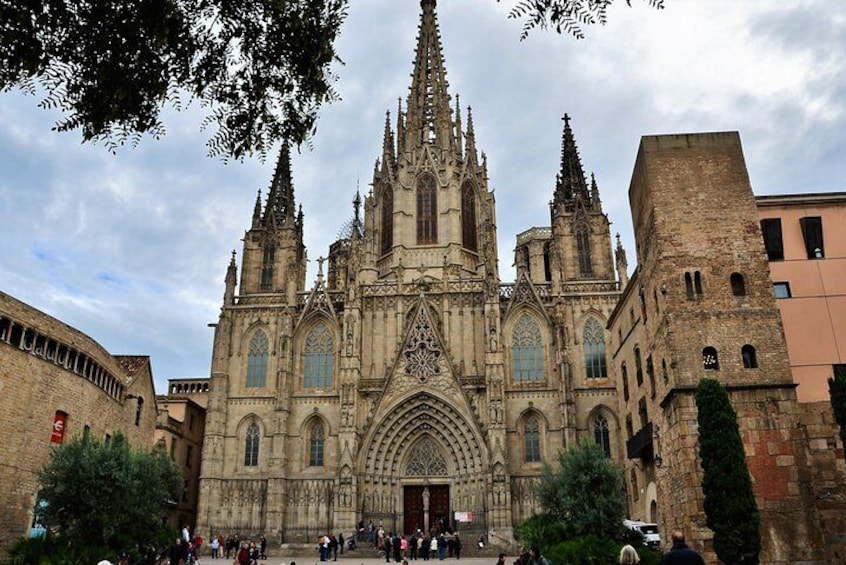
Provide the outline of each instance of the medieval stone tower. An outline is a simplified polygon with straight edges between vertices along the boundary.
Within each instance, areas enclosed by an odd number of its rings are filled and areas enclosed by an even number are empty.
[[[542,462],[581,436],[597,441],[617,462],[622,459],[616,390],[606,357],[606,323],[619,295],[609,231],[595,180],[588,186],[569,122],[565,118],[560,171],[552,193],[550,227],[534,227],[516,236],[517,282],[501,283],[498,266],[495,201],[489,186],[485,154],[478,151],[470,108],[464,113],[450,95],[433,0],[422,0],[419,33],[410,91],[394,120],[388,116],[370,195],[354,197],[355,216],[346,236],[330,246],[326,274],[322,257],[314,286],[306,291],[302,212],[296,215],[288,151],[283,147],[266,202],[259,200],[244,240],[239,291],[234,255],[227,274],[224,301],[215,336],[197,526],[198,533],[263,532],[289,542],[310,540],[321,531],[351,531],[361,519],[399,532],[458,526],[462,532],[485,532],[495,541],[511,541],[512,527],[538,510],[532,487],[542,471]],[[625,259],[620,253],[617,264],[625,277]]]
[[[713,534],[706,526],[701,485],[702,471],[698,456],[698,423],[694,393],[701,378],[714,378],[725,384],[736,412],[762,521],[762,563],[822,562],[820,527],[816,521],[810,473],[782,324],[776,303],[739,136],[734,132],[642,137],[629,192],[636,238],[638,266],[610,323],[614,361],[623,386],[622,413],[626,420],[628,492],[636,504],[644,489],[653,507],[642,512],[661,525],[661,532],[684,530],[692,544],[705,553],[706,562],[717,562],[711,542]]]

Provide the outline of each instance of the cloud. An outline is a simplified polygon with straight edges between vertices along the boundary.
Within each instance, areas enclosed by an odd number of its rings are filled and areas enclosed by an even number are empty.
[[[606,26],[589,29],[583,41],[539,30],[520,43],[520,22],[506,18],[509,3],[490,0],[440,2],[438,13],[451,94],[460,96],[462,112],[472,105],[478,147],[487,153],[491,185],[496,194],[500,263],[503,280],[511,279],[515,234],[547,223],[559,158],[563,113],[569,113],[586,173],[595,170],[604,208],[633,259],[635,255],[627,192],[640,135],[725,130],[740,130],[753,187],[758,194],[841,190],[840,179],[846,176],[846,84],[842,54],[846,48],[846,5],[808,1],[790,3],[669,0],[660,12],[636,1],[631,8],[617,0]],[[257,190],[268,188],[276,159],[225,164],[206,157],[207,133],[199,131],[202,108],[166,114],[167,136],[110,154],[103,146],[80,145],[78,133],[59,134],[49,131],[58,116],[37,108],[35,98],[12,92],[0,95],[0,220],[4,239],[0,251],[0,288],[86,333],[114,353],[151,354],[158,389],[164,392],[167,378],[208,375],[213,335],[206,325],[217,320],[231,249],[241,252],[241,239],[250,222]],[[292,157],[297,202],[303,205],[311,285],[317,263],[352,212],[351,202],[357,187],[366,195],[381,148],[386,111],[394,122],[398,100],[407,97],[419,16],[417,3],[392,0],[354,1],[337,46],[345,65],[338,65],[340,101],[322,110],[314,143]]]

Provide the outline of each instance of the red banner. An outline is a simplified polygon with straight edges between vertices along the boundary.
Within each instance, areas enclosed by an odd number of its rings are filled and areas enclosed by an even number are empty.
[[[53,444],[61,444],[63,441],[66,424],[67,414],[58,410],[54,417],[50,442]]]

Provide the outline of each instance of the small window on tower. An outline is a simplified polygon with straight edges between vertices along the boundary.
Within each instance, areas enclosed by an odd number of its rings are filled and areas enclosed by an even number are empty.
[[[703,368],[706,370],[719,370],[719,364],[717,350],[713,347],[710,346],[703,349],[702,355],[703,363]]]
[[[736,272],[731,274],[730,279],[730,284],[733,296],[745,296],[746,294],[745,283],[743,275]]]
[[[754,346],[747,344],[742,347],[741,354],[742,352],[742,357],[743,365],[745,369],[750,369],[758,367],[756,352]]]

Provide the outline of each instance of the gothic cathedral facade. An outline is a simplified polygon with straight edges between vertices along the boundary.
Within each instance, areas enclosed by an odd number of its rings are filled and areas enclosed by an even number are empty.
[[[550,226],[529,228],[515,238],[516,282],[502,283],[498,265],[495,198],[488,184],[486,156],[478,151],[470,108],[464,114],[449,93],[434,0],[421,0],[421,21],[410,90],[405,107],[386,119],[382,152],[374,170],[371,194],[354,200],[354,219],[343,237],[332,245],[311,288],[306,289],[306,252],[303,242],[304,214],[296,209],[288,149],[283,147],[266,200],[257,199],[251,226],[245,233],[239,278],[234,252],[227,272],[223,307],[216,327],[196,531],[206,535],[219,532],[263,532],[284,542],[307,542],[323,531],[351,532],[361,519],[401,533],[447,525],[509,543],[515,526],[539,509],[533,488],[546,461],[582,438],[599,443],[611,458],[621,463],[625,452],[617,414],[617,395],[606,352],[606,324],[626,281],[626,259],[618,240],[616,258],[595,180],[586,180],[569,121],[565,116],[560,169],[551,192]]]

